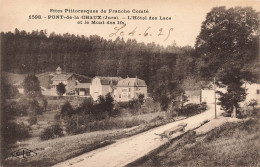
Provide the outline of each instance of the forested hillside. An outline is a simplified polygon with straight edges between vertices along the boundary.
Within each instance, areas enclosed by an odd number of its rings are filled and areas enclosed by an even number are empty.
[[[16,29],[15,32],[1,33],[2,53],[3,70],[8,72],[21,73],[41,73],[49,71],[54,71],[59,65],[67,72],[73,72],[92,77],[97,75],[102,76],[108,76],[135,77],[136,75],[140,78],[145,80],[148,85],[154,80],[156,76],[170,80],[174,78],[177,79],[181,79],[190,74],[193,70],[191,65],[192,61],[191,53],[194,51],[191,47],[182,47],[170,46],[166,48],[152,43],[147,44],[139,43],[135,40],[126,40],[118,38],[114,41],[104,39],[96,35],[85,37],[67,33],[63,35],[52,33],[48,36],[46,30],[27,32]]]
[[[53,32],[48,35],[47,30],[35,30],[31,32],[21,31],[17,29],[13,32],[1,32],[2,70],[6,72],[23,73],[32,73],[36,74],[53,71],[59,66],[66,72],[72,72],[91,77],[98,76],[104,76],[137,77],[146,81],[148,87],[148,91],[154,99],[160,102],[163,109],[167,109],[169,104],[173,105],[174,101],[180,101],[179,97],[182,95],[184,90],[200,89],[215,77],[219,87],[227,87],[233,97],[240,97],[234,101],[236,105],[246,97],[245,91],[241,87],[244,81],[253,82],[259,82],[260,69],[259,58],[259,13],[252,8],[248,7],[244,8],[238,7],[227,9],[224,7],[215,7],[207,15],[205,20],[202,24],[200,32],[196,39],[195,48],[188,46],[184,47],[180,47],[173,45],[166,47],[161,46],[154,43],[139,43],[134,39],[125,40],[119,37],[114,41],[105,39],[96,35],[92,35],[88,37],[71,34],[56,34]],[[233,101],[232,98],[228,108],[233,109]],[[223,99],[223,102],[228,100]]]

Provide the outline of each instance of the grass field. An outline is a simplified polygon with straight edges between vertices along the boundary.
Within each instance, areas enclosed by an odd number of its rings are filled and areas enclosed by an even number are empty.
[[[9,82],[9,83],[13,84],[17,84],[18,85],[22,84],[23,81],[27,75],[28,74],[19,74],[7,72],[3,72],[2,74],[5,78],[6,77]],[[36,76],[37,76],[40,82],[40,86],[42,86],[46,88],[50,88],[50,84],[52,76],[50,76],[51,73],[50,72],[46,72],[46,73],[37,74]]]
[[[171,122],[173,120],[165,119],[163,120],[158,118],[159,113],[155,113],[153,117],[152,114],[147,114],[146,118],[143,114],[142,116],[146,121],[150,121],[149,123],[145,123],[131,128],[119,129],[100,131],[91,132],[77,135],[63,137],[45,141],[41,141],[38,137],[35,137],[25,141],[22,141],[19,146],[16,147],[12,150],[14,151],[20,148],[26,148],[31,150],[37,152],[37,156],[31,158],[26,160],[21,160],[15,157],[11,157],[5,162],[7,166],[15,166],[13,167],[20,166],[50,166],[74,157],[84,153],[112,143],[116,140],[122,138],[132,136],[139,133],[143,132],[158,126]],[[129,119],[128,117],[124,119]]]
[[[226,123],[219,127],[214,129],[202,136],[197,136],[194,131],[188,133],[176,141],[168,147],[167,146],[163,148],[158,152],[153,153],[148,157],[132,165],[135,166],[156,167],[159,166],[206,166],[204,167],[213,166],[260,166],[260,123],[259,119],[250,120],[242,121],[234,123]]]
[[[2,73],[3,77],[5,77],[7,79],[10,84],[22,83],[24,79],[26,76],[26,74],[17,74],[8,72],[4,72]]]

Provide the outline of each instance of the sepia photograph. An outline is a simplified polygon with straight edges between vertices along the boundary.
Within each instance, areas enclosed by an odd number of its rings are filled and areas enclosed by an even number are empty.
[[[260,167],[260,46],[259,42],[260,28],[260,0],[167,0],[163,1],[153,0],[57,0],[53,1],[41,0],[0,0],[0,102],[0,167],[176,167]]]

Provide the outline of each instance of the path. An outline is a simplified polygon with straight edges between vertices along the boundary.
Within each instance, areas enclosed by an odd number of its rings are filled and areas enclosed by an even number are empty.
[[[214,119],[215,114],[214,111],[214,105],[209,105],[207,111],[204,112],[198,115],[193,116],[186,119],[167,124],[150,130],[128,138],[120,139],[115,143],[102,148],[94,150],[90,152],[83,154],[79,156],[60,163],[55,165],[57,167],[69,167],[67,166],[74,167],[115,167],[124,166],[142,157],[151,151],[159,147],[168,142],[167,138],[162,140],[161,141],[160,136],[158,136],[153,133],[161,133],[166,130],[172,127],[177,125],[181,122],[184,122],[188,124],[185,130],[192,129],[197,126],[205,120],[208,119]],[[176,137],[182,133],[178,132],[172,136]],[[217,107],[218,115],[220,114],[219,106]]]

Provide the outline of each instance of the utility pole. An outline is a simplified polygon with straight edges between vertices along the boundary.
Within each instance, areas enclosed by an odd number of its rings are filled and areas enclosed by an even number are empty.
[[[217,119],[216,106],[216,89],[215,76],[214,78],[214,93],[215,107],[215,119]]]

